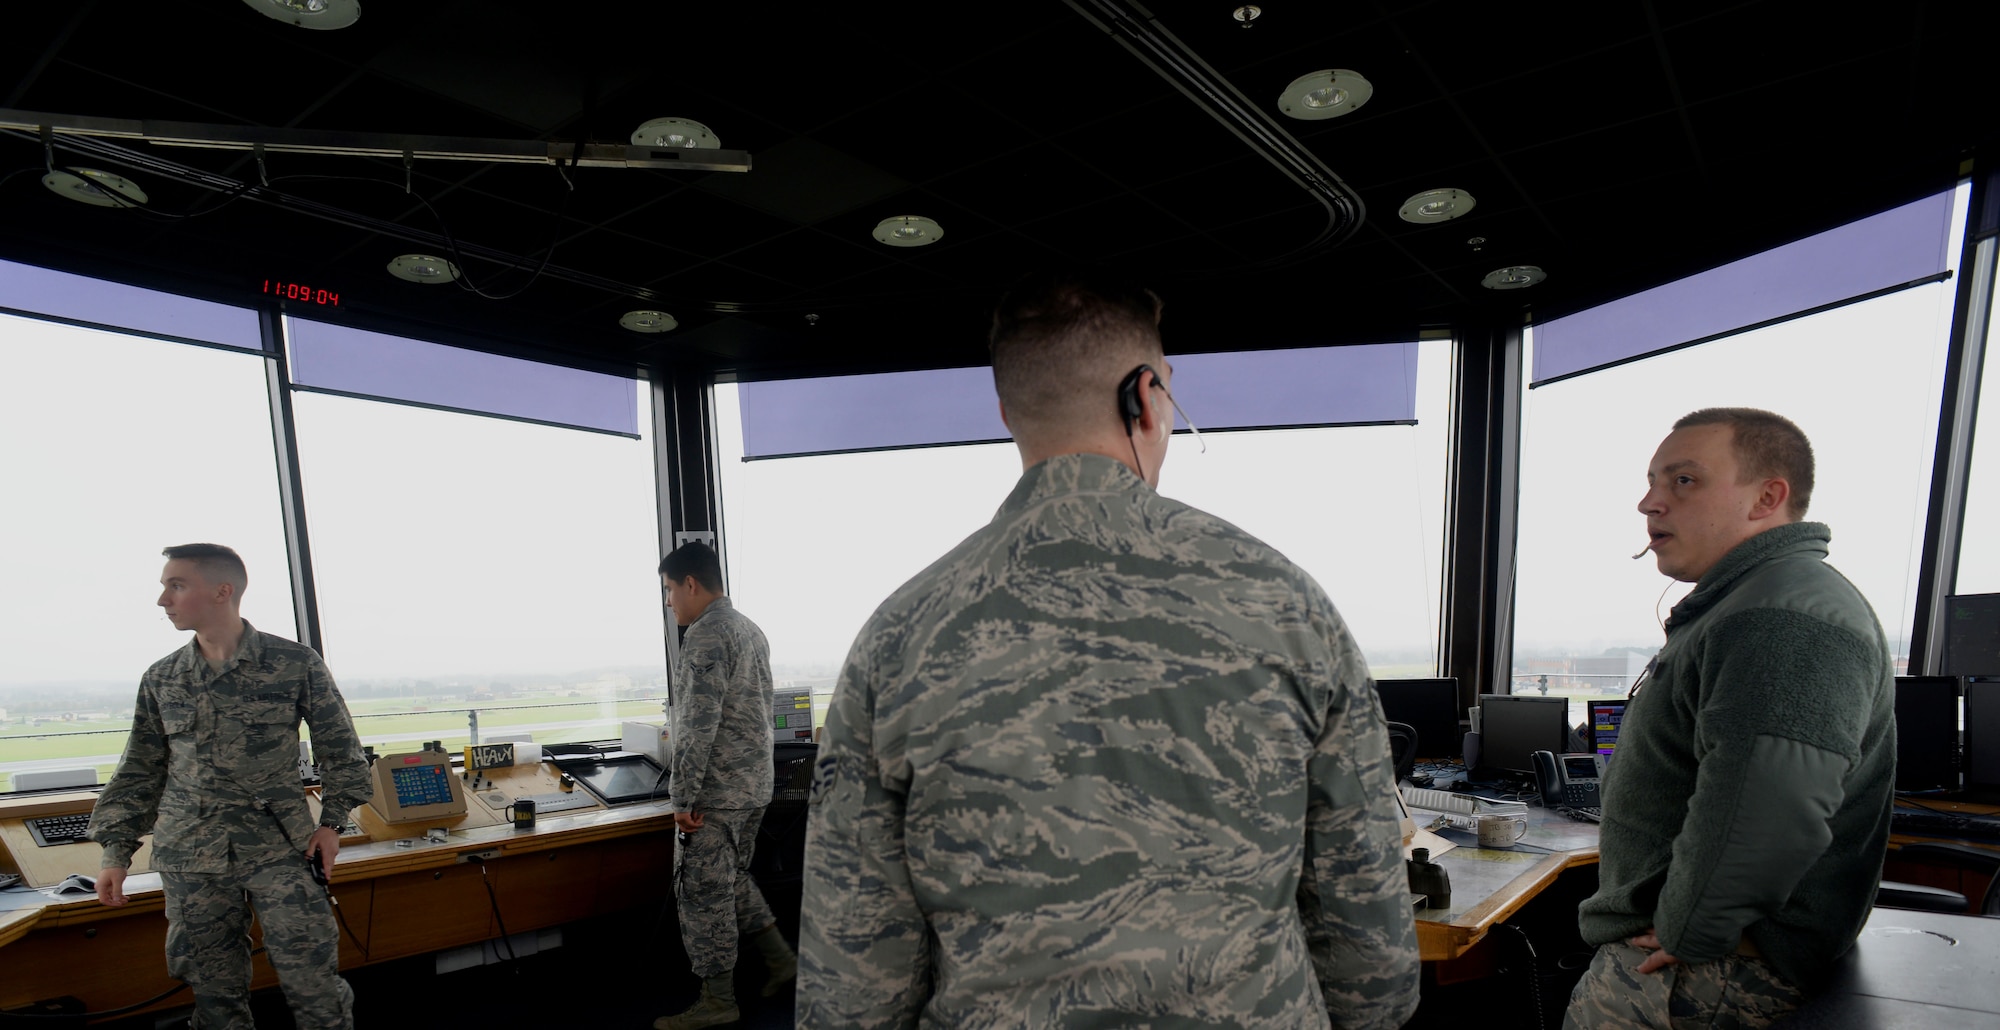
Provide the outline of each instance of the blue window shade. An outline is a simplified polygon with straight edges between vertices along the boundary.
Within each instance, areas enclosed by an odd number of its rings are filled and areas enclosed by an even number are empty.
[[[743,383],[738,388],[746,460],[769,458],[1003,441],[1011,437],[1000,417],[990,367],[966,368]],[[1203,431],[1240,429],[1414,422],[1417,347],[1415,343],[1170,356],[1174,396]],[[1106,388],[1106,411],[1115,410],[1110,388]]]
[[[740,383],[738,393],[746,459],[798,456],[1009,440],[1011,435],[1000,418],[990,367],[964,368]]]
[[[1534,326],[1534,386],[1901,287],[1939,279],[1947,266],[1953,195],[1948,191],[1759,254],[1581,312]]]
[[[0,307],[24,314],[51,317],[70,322],[249,350],[262,350],[262,336],[256,311],[19,263],[0,261]]]
[[[609,433],[637,438],[637,398],[632,379],[491,354],[295,318],[287,318],[291,381],[296,388]]]
[[[1167,356],[1174,370],[1170,380],[1175,398],[1202,431],[1214,430],[1414,423],[1418,349],[1414,342],[1333,347]]]

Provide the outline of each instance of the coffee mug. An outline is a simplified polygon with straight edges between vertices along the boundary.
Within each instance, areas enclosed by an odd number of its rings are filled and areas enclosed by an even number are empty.
[[[1487,814],[1478,817],[1478,838],[1480,847],[1493,848],[1508,847],[1525,837],[1527,826],[1525,816],[1511,815]]]

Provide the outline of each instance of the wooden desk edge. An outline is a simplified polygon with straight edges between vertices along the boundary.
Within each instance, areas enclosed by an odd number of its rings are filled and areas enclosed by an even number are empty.
[[[671,813],[656,809],[612,809],[584,813],[575,825],[551,825],[557,818],[545,818],[533,832],[514,831],[511,826],[475,828],[475,835],[401,850],[383,842],[370,846],[374,853],[337,858],[332,879],[333,885],[362,882],[413,871],[447,868],[461,863],[461,854],[498,849],[501,858],[665,831],[673,826]],[[110,919],[164,912],[164,896],[157,887],[133,892],[127,904],[113,909],[99,904],[94,896],[52,898],[38,906],[0,912],[0,948],[20,940],[33,930],[101,922]]]
[[[38,926],[46,909],[32,908],[0,912],[0,947],[4,947],[24,937]]]
[[[1423,961],[1440,961],[1458,958],[1484,937],[1494,925],[1513,915],[1569,869],[1598,863],[1598,849],[1589,848],[1563,852],[1552,852],[1511,880],[1483,902],[1449,922],[1417,920],[1420,957]]]

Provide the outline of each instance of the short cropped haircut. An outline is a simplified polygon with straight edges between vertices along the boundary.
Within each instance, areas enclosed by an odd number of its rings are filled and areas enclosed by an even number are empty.
[[[1777,414],[1760,409],[1723,407],[1702,409],[1688,414],[1674,423],[1673,429],[1707,425],[1727,425],[1733,429],[1733,449],[1742,468],[1742,479],[1783,478],[1790,486],[1788,505],[1793,518],[1802,518],[1807,512],[1814,483],[1814,456],[1808,439],[1795,423]]]
[[[666,556],[659,565],[659,572],[677,584],[691,576],[706,590],[719,594],[723,592],[720,561],[717,552],[704,541],[692,541],[677,548]]]
[[[211,543],[191,543],[166,547],[161,553],[170,560],[186,560],[196,565],[208,579],[214,582],[227,582],[233,585],[238,598],[247,588],[247,569],[239,554],[230,547]]]
[[[1016,283],[995,308],[989,341],[996,390],[1017,435],[1026,428],[1076,429],[1118,420],[1117,384],[1138,365],[1163,361],[1159,324],[1163,303],[1153,291],[1109,273],[1086,270],[1037,271]]]

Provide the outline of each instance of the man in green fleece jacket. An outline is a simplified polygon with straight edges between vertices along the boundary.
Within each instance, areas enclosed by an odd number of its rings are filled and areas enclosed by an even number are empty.
[[[1660,572],[1696,586],[1666,621],[1667,640],[1628,706],[1617,757],[1605,776],[1598,892],[1579,907],[1580,934],[1599,949],[1572,999],[1564,1027],[1762,1027],[1798,1006],[1855,940],[1870,910],[1886,850],[1894,775],[1893,666],[1881,623],[1855,587],[1825,562],[1830,530],[1803,520],[1814,477],[1810,445],[1794,423],[1766,411],[1724,408],[1697,411],[1679,420],[1653,457],[1641,505]]]

